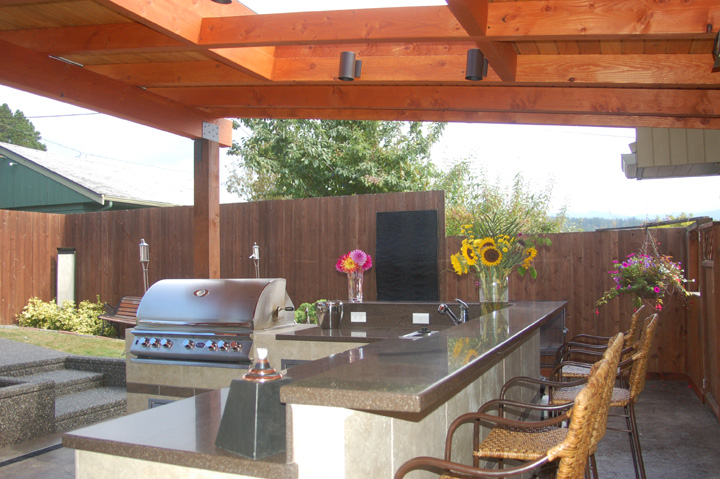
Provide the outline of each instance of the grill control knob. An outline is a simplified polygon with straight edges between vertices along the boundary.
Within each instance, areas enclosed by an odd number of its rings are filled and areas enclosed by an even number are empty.
[[[172,340],[165,338],[167,339],[162,339],[160,342],[160,346],[167,349],[171,348],[173,344]]]
[[[221,351],[228,351],[229,347],[229,346],[228,342],[224,341],[220,340],[222,341],[218,341],[217,346],[218,350]]]
[[[232,351],[241,351],[243,346],[241,342],[236,341],[232,341],[230,344],[230,349],[231,347]]]
[[[190,350],[194,349],[195,345],[194,341],[187,339],[185,340],[184,340],[182,344],[185,349]]]
[[[140,339],[139,337],[139,342],[140,346],[144,347],[148,347],[150,343],[150,339],[141,337]]]
[[[150,340],[150,346],[154,348],[156,348],[160,346],[160,339],[156,338],[152,338],[154,339]]]
[[[206,344],[206,348],[211,351],[216,351],[218,347],[217,343],[214,341],[208,341]]]

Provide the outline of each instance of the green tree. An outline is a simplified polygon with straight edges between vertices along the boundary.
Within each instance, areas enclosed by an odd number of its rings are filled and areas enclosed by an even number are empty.
[[[46,146],[41,141],[41,134],[37,131],[32,123],[24,115],[19,109],[13,114],[11,110],[7,104],[3,104],[0,108],[0,142],[12,144],[45,151],[47,150]]]
[[[435,188],[446,190],[446,234],[450,236],[461,235],[462,225],[473,224],[481,216],[500,216],[508,221],[519,223],[521,232],[538,234],[564,231],[567,223],[566,210],[564,206],[557,215],[551,215],[549,211],[553,186],[551,182],[538,191],[534,191],[528,181],[524,179],[521,173],[517,174],[509,187],[505,188],[497,181],[491,181],[484,171],[479,175],[472,172],[470,160],[461,160],[453,165],[435,184]]]
[[[278,199],[428,190],[439,173],[430,160],[430,148],[440,139],[445,123],[410,123],[379,121],[285,120],[244,119],[234,123],[234,128],[244,127],[250,131],[250,135],[230,149],[229,153],[239,157],[226,184],[227,190],[251,201]]]

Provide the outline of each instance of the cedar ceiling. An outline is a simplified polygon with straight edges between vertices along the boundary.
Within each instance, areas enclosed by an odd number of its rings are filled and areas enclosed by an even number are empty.
[[[222,145],[230,143],[230,122],[221,119],[245,117],[410,120],[644,127],[720,128],[720,73],[713,73],[713,47],[720,25],[720,1],[716,0],[446,0],[448,5],[259,15],[240,4],[222,5],[206,0],[0,0],[0,83],[192,138],[202,137],[202,122],[216,122],[220,127]],[[489,76],[480,82],[465,81],[466,51],[478,47],[489,60]],[[361,78],[349,83],[337,80],[340,51],[354,51],[363,63]]]

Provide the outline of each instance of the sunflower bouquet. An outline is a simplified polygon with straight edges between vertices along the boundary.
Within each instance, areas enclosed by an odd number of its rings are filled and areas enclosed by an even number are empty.
[[[521,276],[528,274],[534,279],[538,275],[532,264],[538,253],[536,246],[552,244],[547,238],[525,236],[520,232],[521,224],[516,220],[504,218],[499,215],[483,215],[478,223],[463,225],[461,233],[465,235],[459,252],[451,256],[451,263],[455,272],[459,275],[466,274],[472,271],[478,279],[481,301],[507,301],[507,278],[516,269]]]

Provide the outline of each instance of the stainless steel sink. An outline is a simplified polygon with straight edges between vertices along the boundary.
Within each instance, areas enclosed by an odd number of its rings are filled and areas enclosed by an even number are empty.
[[[433,330],[429,330],[426,328],[421,329],[421,330],[410,333],[400,336],[401,339],[407,339],[414,340],[423,338],[429,336],[438,332],[439,331]]]

